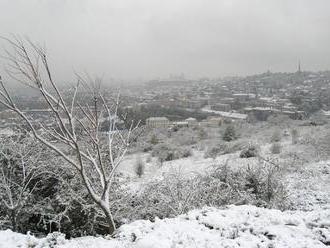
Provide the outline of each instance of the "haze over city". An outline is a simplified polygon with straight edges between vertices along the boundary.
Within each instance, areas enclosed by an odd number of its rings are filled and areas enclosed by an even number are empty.
[[[44,0],[0,0],[0,30],[2,35],[19,34],[46,46],[57,78],[64,81],[73,80],[73,71],[87,71],[94,75],[102,75],[106,79],[114,78],[129,79],[150,79],[183,73],[188,77],[218,77],[230,75],[246,75],[270,71],[296,71],[299,59],[304,70],[327,70],[330,66],[330,34],[329,29],[330,17],[329,12],[330,2],[326,0],[311,1],[307,0],[221,0],[172,0],[168,1],[156,0],[116,0],[112,1],[102,0],[60,0],[56,1]]]

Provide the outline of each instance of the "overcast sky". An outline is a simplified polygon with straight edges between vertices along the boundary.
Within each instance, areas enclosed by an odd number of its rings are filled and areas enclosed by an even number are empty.
[[[145,78],[164,77],[171,73],[183,73],[191,77],[210,76],[241,75],[252,74],[267,71],[295,71],[300,58],[303,69],[310,70],[324,70],[330,68],[330,0],[325,0],[0,0],[0,35],[7,35],[11,33],[29,36],[33,40],[45,44],[58,79],[71,80],[73,70],[103,75],[107,78]]]

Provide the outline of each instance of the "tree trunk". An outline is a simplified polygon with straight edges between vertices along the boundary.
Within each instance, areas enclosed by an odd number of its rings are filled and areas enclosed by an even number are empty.
[[[14,209],[13,209],[11,211],[11,218],[12,228],[15,233],[17,230],[16,214],[16,210]]]
[[[79,172],[81,176],[85,186],[89,194],[89,195],[92,199],[101,209],[105,215],[106,220],[108,225],[108,232],[111,236],[116,229],[116,228],[111,212],[109,208],[109,201],[104,199],[105,198],[98,199],[95,195],[95,194],[89,184],[85,174],[84,171],[80,170]],[[81,161],[80,164],[83,165],[81,158],[79,151],[79,148],[77,147],[78,152],[77,155],[79,161]],[[108,193],[108,189],[105,194],[106,196]]]
[[[108,232],[111,236],[113,234],[116,229],[115,223],[112,215],[110,209],[107,208],[101,205],[100,206],[105,215],[106,220],[108,225]]]

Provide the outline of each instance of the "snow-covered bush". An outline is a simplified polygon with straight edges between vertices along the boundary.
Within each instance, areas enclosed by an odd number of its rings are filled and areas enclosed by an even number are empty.
[[[215,158],[220,155],[228,154],[237,152],[241,150],[245,147],[245,144],[241,142],[235,141],[236,142],[224,143],[220,143],[214,146],[208,147],[204,155],[205,158]]]
[[[198,138],[201,140],[206,139],[208,137],[208,133],[207,132],[204,128],[200,128],[198,131]]]
[[[328,159],[330,156],[330,132],[326,132],[328,133],[323,133],[322,136],[316,138],[313,145],[316,151],[317,155],[320,159]]]
[[[43,148],[27,137],[21,137],[16,140],[12,139],[8,140],[2,139],[0,149],[1,153],[0,158],[0,229],[10,228],[10,229],[25,233],[30,231],[36,234],[44,235],[54,231],[60,231],[64,233],[69,237],[74,237],[89,234],[104,233],[104,219],[95,206],[91,201],[85,188],[81,187],[81,179],[74,177],[74,173],[66,163],[52,152]]]
[[[135,195],[128,199],[128,207],[117,215],[130,220],[141,219],[146,219],[153,220],[157,217],[159,218],[172,217],[186,212],[192,209],[199,208],[206,206],[222,206],[230,204],[251,204],[266,207],[271,207],[283,209],[287,207],[285,189],[281,181],[280,171],[279,167],[272,165],[273,161],[260,160],[258,165],[254,168],[238,169],[234,170],[229,167],[227,162],[223,164],[214,166],[210,173],[202,175],[195,175],[188,178],[178,171],[174,171],[165,175],[161,178],[147,183],[139,194]]]
[[[191,128],[182,128],[178,130],[175,135],[172,136],[173,143],[178,145],[181,146],[190,146],[196,144],[197,142],[198,131],[195,130]]]
[[[157,157],[161,163],[165,161],[170,161],[174,159],[174,155],[175,149],[173,149],[173,147],[163,143],[155,146],[154,147],[151,154],[153,155],[151,156]]]
[[[0,217],[2,221],[0,223],[0,228],[9,227],[15,231],[25,232],[36,227],[41,215],[45,215],[52,199],[56,194],[58,182],[62,172],[60,166],[55,167],[53,163],[64,163],[47,149],[45,149],[29,137],[22,135],[18,135],[15,137],[1,139],[0,154]]]
[[[228,125],[225,130],[222,138],[224,139],[222,140],[229,142],[234,140],[237,139],[237,136],[235,128],[233,125]]]
[[[287,208],[287,196],[284,184],[281,181],[281,175],[282,171],[277,162],[270,159],[265,159],[260,157],[259,162],[257,166],[253,167],[248,166],[244,173],[245,181],[245,189],[253,194],[256,198],[254,204],[260,206],[265,206],[275,208],[283,209]]]
[[[275,142],[280,142],[282,137],[281,133],[278,129],[276,130],[275,130],[271,137],[270,141],[274,143]]]
[[[151,151],[153,147],[150,143],[146,142],[142,142],[144,143],[141,143],[138,150],[142,151],[143,152],[147,152]]]
[[[258,145],[254,144],[249,144],[246,148],[241,151],[240,156],[242,158],[247,158],[254,157],[258,156],[260,148]]]
[[[272,154],[279,154],[281,153],[281,149],[282,149],[281,143],[277,142],[275,142],[271,145],[270,150]]]
[[[144,174],[145,166],[145,165],[141,158],[138,158],[135,165],[135,172],[138,177],[140,177]]]
[[[150,139],[150,143],[153,145],[155,145],[159,143],[158,137],[154,134],[153,134]]]
[[[190,148],[186,147],[181,147],[171,144],[166,143],[162,143],[155,146],[154,147],[152,151],[152,156],[157,157],[161,163],[165,161],[171,161],[173,160],[191,156],[192,154]]]
[[[215,145],[217,146],[213,146],[208,148],[207,149],[204,154],[204,157],[207,158],[211,158],[215,159],[217,156],[222,154],[223,150],[221,145]]]

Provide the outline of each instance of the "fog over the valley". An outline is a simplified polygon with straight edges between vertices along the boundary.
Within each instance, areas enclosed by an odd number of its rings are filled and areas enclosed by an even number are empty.
[[[13,34],[26,35],[32,39],[46,45],[58,80],[71,80],[73,71],[87,71],[93,74],[101,74],[106,78],[143,79],[166,77],[171,73],[184,73],[189,77],[241,75],[263,72],[267,70],[276,71],[295,71],[299,59],[304,70],[325,70],[330,68],[330,29],[329,0],[160,0],[0,0],[0,34],[6,36]],[[5,63],[1,60],[1,67]]]

